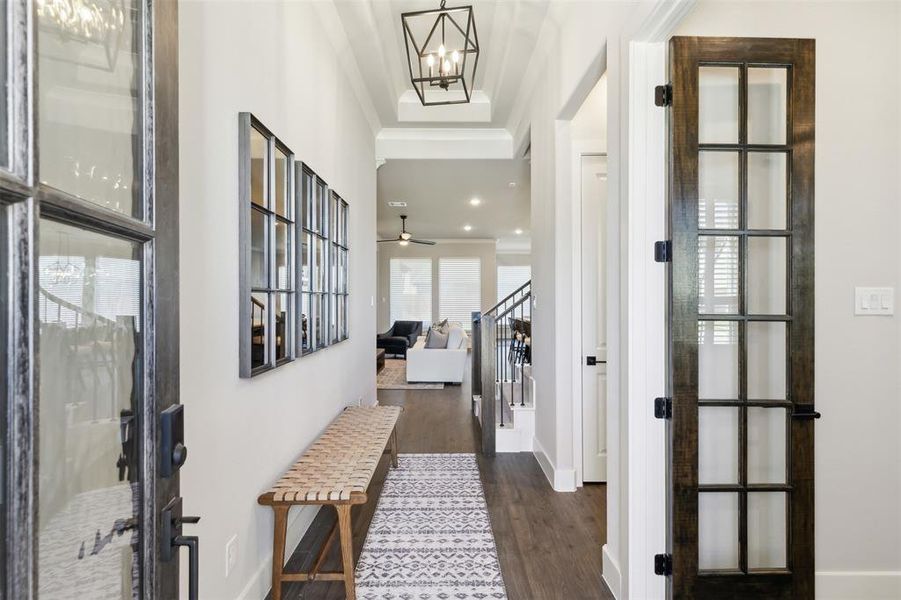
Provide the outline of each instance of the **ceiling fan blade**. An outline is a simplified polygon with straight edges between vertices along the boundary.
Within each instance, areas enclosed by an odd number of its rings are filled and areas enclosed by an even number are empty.
[[[413,243],[427,245],[436,245],[435,241],[426,240],[410,239],[409,241]]]
[[[392,239],[385,239],[377,240],[377,243],[390,242],[396,242],[400,241],[396,238]]]

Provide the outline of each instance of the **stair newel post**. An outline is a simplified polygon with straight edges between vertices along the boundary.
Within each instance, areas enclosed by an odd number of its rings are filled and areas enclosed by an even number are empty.
[[[495,456],[495,431],[497,399],[496,394],[496,365],[497,349],[496,324],[495,317],[489,314],[483,314],[479,324],[480,328],[481,376],[481,389],[482,393],[481,408],[481,417],[482,453],[486,456]]]
[[[481,395],[482,386],[481,377],[481,359],[482,355],[481,350],[481,312],[474,311],[471,318],[472,322],[471,330],[472,334],[471,386],[473,395]]]

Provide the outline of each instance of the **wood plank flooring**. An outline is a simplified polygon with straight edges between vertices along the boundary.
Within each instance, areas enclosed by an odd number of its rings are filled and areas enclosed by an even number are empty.
[[[480,470],[509,600],[580,600],[613,598],[601,578],[601,547],[606,538],[606,485],[587,485],[575,493],[554,493],[532,453],[498,454],[493,460],[479,456]],[[398,425],[400,453],[478,452],[479,437],[470,412],[469,382],[465,381],[461,386],[447,386],[442,390],[378,390],[380,404],[397,405],[405,408]],[[308,570],[335,517],[333,509],[323,509],[288,561],[289,571]],[[371,485],[368,503],[354,508],[354,554],[358,557],[381,490],[388,463],[387,455],[381,462]],[[344,598],[344,586],[338,582],[285,583],[282,594],[285,600],[339,600]],[[340,561],[336,543],[322,570],[340,569]]]

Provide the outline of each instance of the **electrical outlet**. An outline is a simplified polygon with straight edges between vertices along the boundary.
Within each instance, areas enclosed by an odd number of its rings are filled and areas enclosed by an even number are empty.
[[[237,534],[235,534],[227,541],[225,548],[225,578],[229,577],[230,573],[235,569],[238,557],[238,543]]]

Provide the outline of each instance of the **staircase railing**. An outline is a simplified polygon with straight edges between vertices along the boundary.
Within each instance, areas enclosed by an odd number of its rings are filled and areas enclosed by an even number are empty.
[[[496,428],[512,426],[513,410],[517,403],[517,391],[520,406],[526,406],[527,387],[524,367],[531,364],[531,281],[524,284],[486,311],[472,313],[473,350],[472,365],[473,408],[481,429],[483,455],[494,455]]]

